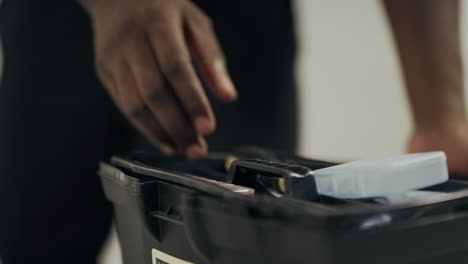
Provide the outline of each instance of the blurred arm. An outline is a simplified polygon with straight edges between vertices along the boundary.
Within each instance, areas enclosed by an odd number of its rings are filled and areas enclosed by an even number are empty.
[[[414,127],[408,145],[408,152],[420,152],[442,150],[447,152],[449,171],[468,176],[468,125],[464,103],[462,58],[460,45],[459,0],[384,0],[385,5],[393,31],[399,54],[414,121]]]
[[[466,122],[463,92],[463,72],[460,42],[459,4],[458,0],[384,0],[385,5],[393,31],[399,53],[412,111],[416,128],[437,126],[442,122]]]

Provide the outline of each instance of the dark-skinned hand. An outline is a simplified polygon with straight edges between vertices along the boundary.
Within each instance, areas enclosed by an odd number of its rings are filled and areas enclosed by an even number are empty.
[[[131,123],[155,146],[167,154],[181,153],[192,159],[202,158],[207,152],[207,144],[203,137],[215,131],[216,123],[214,114],[202,85],[202,79],[218,99],[228,102],[237,99],[237,92],[226,70],[224,57],[214,32],[210,18],[189,0],[81,0],[91,19],[94,31],[96,68],[97,74],[115,103]]]

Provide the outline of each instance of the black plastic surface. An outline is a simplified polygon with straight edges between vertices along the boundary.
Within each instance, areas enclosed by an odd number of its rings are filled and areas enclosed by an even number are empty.
[[[453,181],[434,187],[428,191],[443,192],[447,194],[430,200],[388,205],[356,200],[342,200],[324,196],[318,196],[307,201],[291,195],[278,198],[263,192],[251,197],[234,193],[213,184],[192,178],[188,173],[203,177],[229,180],[233,175],[229,176],[223,169],[223,160],[231,153],[212,154],[213,159],[199,162],[186,162],[181,159],[171,159],[146,156],[115,157],[110,164],[102,163],[99,171],[107,197],[114,203],[118,233],[122,246],[125,263],[154,263],[152,253],[155,249],[187,262],[200,264],[211,263],[229,264],[234,263],[262,264],[297,263],[322,263],[326,264],[373,263],[465,263],[468,259],[468,185],[462,181]],[[333,165],[333,163],[308,160],[292,156],[275,155],[275,162],[294,163],[307,169],[283,171],[284,167],[265,163],[268,167],[281,168],[268,177],[290,177],[292,172],[306,178],[307,170]],[[249,154],[241,158],[265,159],[262,155]]]

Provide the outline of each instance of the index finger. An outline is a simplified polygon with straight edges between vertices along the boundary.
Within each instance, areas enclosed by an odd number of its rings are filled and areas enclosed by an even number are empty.
[[[194,57],[199,70],[208,86],[218,98],[227,102],[234,101],[238,95],[235,87],[229,75],[227,70],[225,58],[219,42],[216,36],[212,22],[208,17],[195,7],[190,8],[192,15],[186,17],[185,26],[186,24],[186,37],[191,53]]]
[[[187,115],[194,125],[198,133],[205,135],[214,131],[216,125],[214,115],[205,92],[193,66],[188,48],[185,42],[182,21],[179,21],[175,18],[167,18],[175,21],[168,22],[163,26],[159,24],[151,26],[149,30],[149,37],[160,68],[164,75],[175,91],[177,97],[184,109]]]

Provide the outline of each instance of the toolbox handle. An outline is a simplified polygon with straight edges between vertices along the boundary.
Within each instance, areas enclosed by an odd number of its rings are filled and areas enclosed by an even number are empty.
[[[229,171],[233,184],[250,187],[258,189],[263,187],[261,183],[265,181],[272,182],[278,186],[279,191],[287,197],[310,201],[314,201],[318,199],[318,194],[315,179],[312,170],[304,166],[295,164],[291,164],[254,159],[250,159],[246,160],[237,160],[232,162]]]
[[[150,215],[153,217],[167,221],[175,224],[182,225],[183,225],[182,219],[181,215],[178,214],[173,212],[173,207],[170,207],[167,212],[165,212],[158,210],[150,211]]]

